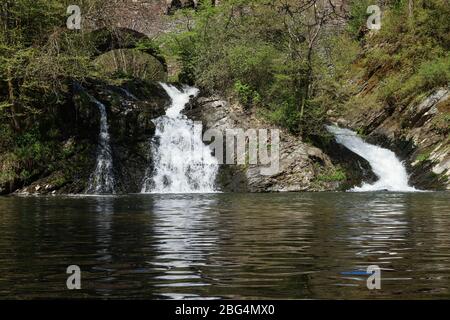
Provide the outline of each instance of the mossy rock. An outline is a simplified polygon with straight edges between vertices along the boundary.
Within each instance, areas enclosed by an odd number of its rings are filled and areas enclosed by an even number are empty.
[[[125,77],[145,80],[167,82],[167,73],[163,65],[153,56],[135,49],[116,49],[103,54],[96,58],[95,61],[96,65],[105,73],[110,77],[118,76],[119,77]]]

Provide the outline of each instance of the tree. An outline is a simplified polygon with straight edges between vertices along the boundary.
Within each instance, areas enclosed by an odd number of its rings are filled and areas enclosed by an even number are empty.
[[[303,118],[304,114],[305,105],[311,95],[314,77],[314,70],[313,61],[321,36],[324,31],[332,22],[336,22],[343,18],[342,9],[336,5],[330,0],[280,0],[275,2],[276,9],[283,14],[283,19],[286,31],[289,37],[288,49],[293,60],[298,62],[299,66],[306,65],[306,68],[298,68],[295,74],[297,109],[300,113],[300,118]]]
[[[270,118],[294,131],[308,134],[321,126],[316,124],[321,118],[314,102],[317,83],[315,74],[321,66],[323,58],[321,41],[344,18],[345,12],[330,0],[230,0],[221,2],[218,7],[202,2],[196,11],[183,11],[187,21],[183,32],[179,32],[163,44],[172,43],[173,53],[178,56],[182,65],[180,80],[191,82],[211,91],[218,91],[235,96],[242,100],[246,106],[263,107],[268,109]]]
[[[74,32],[66,29],[66,2],[57,0],[4,0],[0,6],[0,116],[9,120],[12,128],[17,132],[22,131],[29,123],[33,123],[33,117],[37,114],[43,113],[60,101],[67,86],[67,79],[73,78],[80,79],[88,75],[91,68],[89,64],[89,46],[87,38],[83,32]],[[88,7],[97,0],[82,1]]]

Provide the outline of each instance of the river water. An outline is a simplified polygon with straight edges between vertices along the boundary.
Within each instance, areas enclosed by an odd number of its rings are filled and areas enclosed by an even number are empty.
[[[0,197],[0,298],[128,298],[151,299],[195,298],[273,298],[277,299],[332,298],[344,299],[409,298],[450,298],[450,222],[449,193],[333,193],[161,195],[34,197]],[[367,290],[365,275],[349,275],[348,272],[365,270],[370,264],[381,267],[381,290]],[[81,269],[81,290],[66,290],[66,267],[77,264]]]

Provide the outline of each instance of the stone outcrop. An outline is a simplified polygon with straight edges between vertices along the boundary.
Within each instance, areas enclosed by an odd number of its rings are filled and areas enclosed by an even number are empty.
[[[95,60],[95,64],[106,74],[112,77],[117,74],[125,74],[130,77],[140,79],[151,81],[166,82],[167,80],[167,73],[163,65],[155,58],[151,55],[131,49],[116,49],[118,50],[113,50],[101,55]]]
[[[151,155],[149,151],[149,145],[155,129],[152,120],[164,114],[166,109],[170,103],[170,99],[162,88],[157,83],[136,80],[124,83],[120,86],[113,86],[96,82],[84,84],[84,90],[74,90],[69,109],[73,109],[73,119],[78,119],[75,125],[78,129],[74,131],[61,142],[61,149],[67,154],[65,158],[54,164],[54,170],[45,171],[40,173],[33,182],[23,187],[19,187],[15,192],[27,194],[53,194],[84,193],[90,176],[94,169],[98,142],[99,122],[100,114],[97,106],[88,98],[87,93],[105,105],[108,116],[108,121],[114,167],[114,173],[117,193],[135,193],[141,190],[142,180],[151,161]],[[72,125],[68,122],[63,125]]]
[[[342,124],[364,133],[369,141],[393,150],[400,158],[406,162],[412,185],[422,189],[450,189],[450,92],[449,88],[438,88],[420,100],[412,102],[407,107],[388,105],[379,110],[365,110],[353,119],[341,120]]]
[[[187,116],[198,121],[202,121],[203,129],[217,129],[225,134],[225,130],[240,128],[245,130],[250,129],[280,129],[280,160],[278,173],[268,176],[261,174],[262,165],[235,165],[225,164],[221,165],[218,182],[223,191],[236,192],[270,192],[293,191],[310,191],[333,190],[339,188],[340,182],[336,181],[328,181],[319,177],[325,177],[326,173],[332,172],[336,169],[328,156],[319,149],[303,142],[300,138],[291,134],[284,130],[266,122],[254,114],[248,113],[237,103],[230,103],[219,96],[203,96],[194,101],[191,109],[186,112]]]
[[[227,192],[267,192],[344,190],[365,181],[370,182],[376,179],[366,161],[332,141],[322,145],[306,143],[296,136],[265,121],[254,113],[243,109],[239,103],[234,103],[215,95],[198,97],[192,100],[184,112],[191,119],[202,122],[204,130],[215,129],[223,133],[224,138],[226,129],[278,129],[280,133],[279,171],[271,175],[262,174],[263,165],[250,165],[224,164],[220,167],[217,183],[221,190]],[[443,88],[436,91],[418,103],[403,109],[368,110],[351,120],[339,119],[338,123],[365,132],[367,141],[392,149],[407,162],[413,185],[423,189],[448,189],[449,155],[448,124],[449,89]],[[114,164],[114,174],[117,182],[116,189],[118,193],[139,192],[144,175],[151,162],[149,143],[154,133],[154,125],[152,120],[164,114],[171,100],[157,83],[135,80],[117,86],[94,83],[84,84],[85,91],[103,103],[107,108]],[[77,127],[77,131],[61,141],[61,148],[68,155],[65,159],[54,164],[54,169],[40,172],[30,184],[15,188],[16,192],[34,194],[83,193],[95,165],[99,120],[98,108],[81,91],[73,91],[72,103],[66,111],[70,119],[76,119],[77,123],[67,125]],[[346,173],[344,177],[335,174],[340,170]]]

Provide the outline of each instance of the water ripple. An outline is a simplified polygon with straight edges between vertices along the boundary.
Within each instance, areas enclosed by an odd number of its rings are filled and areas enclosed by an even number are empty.
[[[450,287],[450,214],[448,193],[305,193],[301,194],[220,194],[198,195],[143,195],[112,197],[14,197],[0,198],[0,273],[0,298],[29,298],[76,297],[192,299],[245,298],[449,298]],[[382,289],[375,293],[366,288],[364,275],[350,276],[341,273],[368,268],[375,264],[382,268]],[[66,291],[66,267],[72,264],[78,264],[82,271],[82,291]]]

